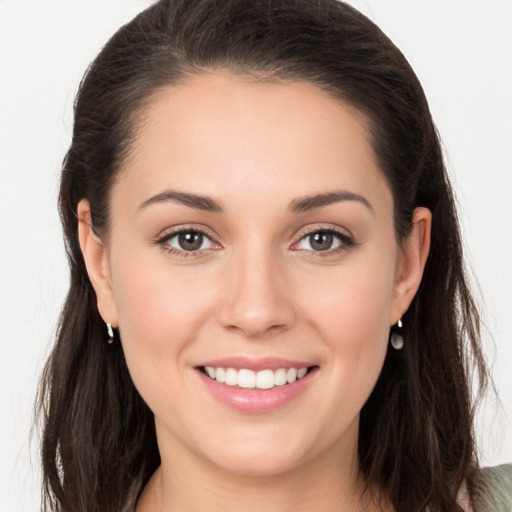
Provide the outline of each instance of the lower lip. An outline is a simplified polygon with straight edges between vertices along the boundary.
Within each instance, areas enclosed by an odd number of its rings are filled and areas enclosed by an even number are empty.
[[[276,386],[268,390],[250,389],[241,388],[220,383],[209,377],[199,370],[197,370],[204,384],[212,395],[219,401],[233,409],[243,412],[256,413],[272,412],[285,406],[291,402],[305,391],[311,382],[316,372],[317,368],[312,368],[303,378],[299,379],[294,382],[280,386]]]

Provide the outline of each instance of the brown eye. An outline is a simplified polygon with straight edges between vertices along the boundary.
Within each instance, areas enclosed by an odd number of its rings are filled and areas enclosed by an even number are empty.
[[[313,252],[333,252],[337,249],[341,250],[352,247],[355,245],[353,238],[347,234],[333,229],[318,229],[307,234],[302,237],[297,244],[296,243],[292,249]]]
[[[199,232],[192,232],[188,232],[180,233],[177,237],[177,241],[180,249],[187,251],[195,251],[201,249],[204,239],[204,235]]]
[[[334,240],[332,233],[320,231],[309,235],[309,242],[312,250],[319,251],[324,251],[332,248]]]
[[[218,245],[213,242],[209,236],[198,230],[184,230],[182,231],[178,231],[164,237],[159,242],[160,244],[167,247],[171,252],[178,253],[191,253],[205,250],[218,248]]]

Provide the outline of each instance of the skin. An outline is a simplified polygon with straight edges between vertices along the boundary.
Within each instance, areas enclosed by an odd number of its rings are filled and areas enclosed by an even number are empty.
[[[363,483],[358,478],[357,446],[359,413],[380,373],[388,346],[389,330],[406,311],[420,283],[429,248],[431,214],[424,208],[415,209],[411,235],[399,244],[394,233],[392,194],[371,149],[364,116],[310,84],[292,82],[265,84],[223,73],[196,76],[185,85],[161,89],[141,116],[134,145],[111,192],[111,229],[102,242],[91,230],[88,201],[82,200],[78,207],[80,243],[103,320],[119,328],[127,363],[136,387],[154,413],[162,464],[140,498],[137,511],[164,510],[317,510],[373,510],[359,499]],[[307,362],[318,367],[301,394],[281,409],[265,413],[239,412],[219,402],[207,391],[196,365],[208,360],[234,356],[257,357],[274,356]],[[206,196],[216,201],[224,211],[204,211],[173,200],[147,201],[169,190]],[[176,238],[161,240],[178,228],[203,229],[207,235],[200,251],[168,252],[180,247]],[[340,191],[358,196],[294,213],[289,208],[303,197]],[[308,232],[335,228],[341,235],[327,251],[314,250]]]

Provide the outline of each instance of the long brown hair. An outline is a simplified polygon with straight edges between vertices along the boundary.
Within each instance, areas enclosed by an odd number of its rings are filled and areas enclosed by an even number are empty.
[[[44,509],[69,512],[116,512],[132,510],[142,489],[160,462],[152,414],[133,386],[120,344],[107,345],[105,326],[99,314],[77,240],[77,202],[86,197],[90,203],[94,230],[102,237],[109,233],[109,192],[133,140],[134,127],[146,102],[159,88],[171,86],[206,70],[224,69],[260,80],[307,80],[360,110],[368,117],[374,151],[393,194],[396,237],[399,241],[408,235],[415,206],[429,207],[433,216],[431,247],[421,286],[403,320],[406,345],[402,351],[389,350],[379,380],[361,412],[359,444],[360,471],[369,485],[382,489],[399,512],[423,511],[458,512],[457,493],[464,482],[473,497],[477,463],[473,432],[472,381],[485,388],[487,373],[480,349],[478,315],[465,277],[459,228],[451,189],[445,170],[440,144],[421,85],[403,55],[376,25],[347,4],[331,0],[160,0],[116,32],[86,72],[76,100],[73,139],[63,165],[59,203],[71,273],[70,289],[61,315],[56,344],[43,373],[39,402],[43,424],[42,449]]]

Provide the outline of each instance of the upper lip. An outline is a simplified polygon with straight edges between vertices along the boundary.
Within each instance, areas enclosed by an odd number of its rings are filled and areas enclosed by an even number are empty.
[[[314,366],[314,363],[303,361],[294,360],[275,357],[256,358],[244,357],[226,357],[217,359],[205,361],[198,365],[198,367],[215,367],[241,369],[249,369],[254,371],[258,371],[267,369],[276,370],[282,368],[297,368],[297,369]]]

